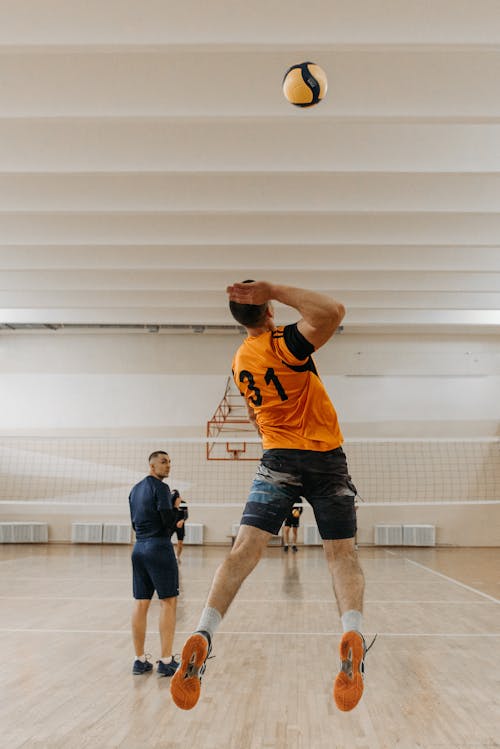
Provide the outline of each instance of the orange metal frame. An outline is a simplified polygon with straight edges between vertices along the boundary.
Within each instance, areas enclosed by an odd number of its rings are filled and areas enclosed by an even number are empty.
[[[231,403],[231,381],[228,377],[224,394],[212,418],[207,421],[207,438],[211,438],[215,439],[225,432],[231,431],[232,436],[235,432],[242,431],[240,432],[250,431],[251,425],[250,421],[248,417],[230,417],[235,410],[247,409],[244,405],[234,408]],[[215,444],[221,444],[207,440],[206,447],[206,456],[207,460],[257,460],[249,456],[241,457],[242,454],[246,453],[246,441],[242,440],[241,442],[236,439],[230,439],[225,443],[226,447],[227,456],[221,457],[214,457],[213,452]],[[230,446],[237,444],[242,446],[235,448]]]

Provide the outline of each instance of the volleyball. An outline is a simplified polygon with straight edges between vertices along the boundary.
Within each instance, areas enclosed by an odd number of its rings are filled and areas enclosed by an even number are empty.
[[[286,72],[283,81],[283,92],[287,100],[296,106],[305,108],[315,105],[325,97],[327,90],[327,78],[324,70],[313,62],[304,62],[291,66]]]
[[[300,513],[298,509],[293,509],[292,512],[292,516],[296,518],[298,518],[300,515]]]

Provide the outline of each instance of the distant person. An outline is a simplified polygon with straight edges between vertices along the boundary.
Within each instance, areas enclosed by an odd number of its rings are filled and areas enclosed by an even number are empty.
[[[176,553],[177,562],[180,563],[185,535],[185,524],[189,516],[189,514],[186,501],[182,499],[177,488],[172,491],[172,498],[176,515],[175,516],[175,521],[174,532],[177,536]]]
[[[132,554],[133,584],[133,594],[136,601],[132,617],[132,633],[135,655],[132,671],[133,675],[141,675],[151,671],[153,667],[145,655],[145,641],[148,611],[155,589],[160,600],[160,615],[159,624],[161,655],[156,672],[161,676],[172,676],[179,665],[172,653],[176,619],[176,605],[179,592],[178,568],[171,540],[175,519],[175,515],[169,487],[163,480],[169,476],[171,462],[167,452],[158,449],[149,456],[150,474],[132,488],[129,498],[131,520],[136,536],[136,540]]]
[[[286,554],[288,552],[289,544],[290,528],[292,531],[292,552],[296,553],[298,551],[297,542],[298,529],[300,522],[300,517],[303,511],[303,505],[295,504],[285,519],[283,529],[283,541],[284,543],[283,550]]]
[[[334,407],[319,377],[311,354],[329,340],[342,321],[345,311],[341,303],[323,294],[308,290],[264,282],[245,281],[227,287],[232,315],[247,330],[247,336],[237,351],[232,366],[234,379],[247,403],[249,415],[261,435],[264,452],[246,504],[237,538],[229,554],[216,571],[206,605],[195,631],[187,640],[182,651],[180,667],[172,679],[171,692],[174,702],[183,709],[192,709],[199,699],[201,679],[216,631],[242,583],[258,563],[272,534],[276,535],[294,504],[303,496],[312,505],[332,579],[344,631],[340,644],[341,668],[334,681],[333,694],[338,708],[347,712],[357,705],[363,693],[364,656],[367,650],[362,633],[362,616],[364,577],[354,545],[356,526],[354,499],[357,492],[350,478],[345,455],[341,446],[343,439]],[[300,318],[296,324],[276,327],[272,299],[297,310]],[[227,667],[239,667],[249,653],[241,649],[240,658]]]

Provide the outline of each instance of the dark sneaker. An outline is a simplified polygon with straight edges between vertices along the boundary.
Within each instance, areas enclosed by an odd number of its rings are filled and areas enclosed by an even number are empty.
[[[292,547],[292,551],[293,553],[297,553],[298,549],[296,545],[293,545]]]
[[[166,664],[161,660],[158,661],[157,672],[159,676],[172,677],[180,664],[174,657],[170,663]]]
[[[288,553],[288,545],[286,545],[283,547],[283,551],[286,553]]]
[[[145,663],[138,659],[135,660],[133,664],[133,669],[132,671],[133,675],[141,675],[148,672],[152,671],[153,667],[152,663],[148,662],[147,657]]]
[[[205,632],[194,632],[187,640],[183,648],[181,656],[181,662],[172,679],[170,689],[173,700],[178,707],[185,710],[193,709],[199,699],[201,688],[201,679],[206,667],[206,662],[211,650],[210,635]]]

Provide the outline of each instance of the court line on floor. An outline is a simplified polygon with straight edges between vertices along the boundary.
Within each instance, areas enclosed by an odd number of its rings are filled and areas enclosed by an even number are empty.
[[[69,629],[15,628],[0,628],[0,633],[30,633],[79,634],[124,635],[130,638],[130,630],[91,630]],[[309,632],[297,631],[287,632],[265,631],[217,631],[217,637],[222,635],[237,636],[256,636],[297,637],[301,636],[310,637],[340,636],[344,633],[340,631],[320,632]],[[455,633],[451,632],[441,633],[421,633],[417,632],[405,633],[377,632],[378,637],[415,637],[458,638],[500,638],[500,633]],[[192,630],[187,631],[177,630],[175,635],[192,635]],[[159,635],[156,630],[146,631],[148,636]],[[373,636],[375,632],[365,632],[365,636]]]
[[[500,604],[500,600],[459,581],[455,579],[434,570],[427,566],[410,559],[405,558],[406,561],[415,566],[456,585],[464,589],[474,593],[496,604]]]
[[[54,576],[49,573],[47,575],[41,576],[15,576],[16,582],[23,581],[44,581],[48,580],[56,582],[66,581],[69,582],[82,582],[86,583],[95,582],[103,583],[112,582],[121,582],[129,585],[132,577],[121,577],[117,578],[105,577],[86,577],[82,579],[81,575],[76,574],[71,577],[62,577]],[[421,584],[428,585],[428,581],[405,578],[374,578],[365,576],[365,582],[372,584],[403,584],[408,585],[409,582],[413,585]],[[253,574],[251,580],[247,581],[252,583],[276,585],[282,583],[283,578],[278,576],[271,579],[262,579]],[[302,579],[298,581],[292,581],[302,585],[317,585],[324,584],[331,585],[331,579],[325,575],[324,579],[317,580],[311,579]],[[199,584],[210,585],[212,578],[208,577],[202,579],[185,576],[190,585]]]
[[[0,600],[27,601],[77,601],[100,602],[105,601],[109,603],[116,602],[133,602],[133,597],[116,597],[104,596],[100,597],[80,596],[18,596],[0,595]],[[432,599],[365,599],[363,603],[368,604],[398,605],[403,604],[435,604],[444,605],[448,604],[459,605],[469,605],[488,604],[493,602],[488,600],[482,601],[463,599],[454,600]],[[316,604],[328,604],[337,605],[333,598],[321,599],[298,599],[290,598],[280,599],[276,598],[270,599],[258,598],[254,599],[238,597],[237,601],[241,603],[267,603]],[[187,598],[180,594],[178,603],[204,603],[207,598]],[[152,604],[158,603],[158,598],[153,598]]]

